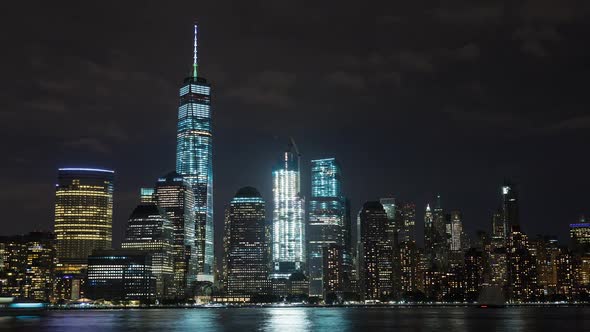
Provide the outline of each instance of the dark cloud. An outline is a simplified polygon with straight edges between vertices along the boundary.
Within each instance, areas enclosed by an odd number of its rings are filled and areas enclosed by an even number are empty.
[[[292,73],[272,71],[263,71],[263,72],[248,78],[239,86],[228,91],[228,96],[236,98],[245,103],[256,105],[260,105],[268,107],[291,108],[296,107],[296,101],[291,95],[291,90],[296,81],[296,75]]]
[[[514,38],[523,42],[521,48],[523,52],[540,57],[544,57],[549,56],[549,52],[547,48],[548,44],[559,41],[562,38],[553,26],[544,25],[539,27],[531,26],[522,27],[516,30],[514,34]]]
[[[366,88],[366,83],[364,78],[357,74],[349,73],[341,71],[337,71],[328,74],[325,79],[328,84],[334,86],[342,88],[347,88],[351,90],[359,92]]]
[[[434,71],[434,66],[431,55],[424,53],[413,51],[405,50],[401,50],[396,56],[398,62],[401,68],[407,70],[428,73]]]
[[[477,24],[477,25],[493,23],[499,23],[504,15],[504,3],[497,1],[457,1],[446,1],[439,7],[432,10],[433,16],[442,21],[449,24],[461,25],[464,24]]]
[[[2,233],[22,232],[39,223],[51,228],[53,191],[57,167],[70,164],[116,168],[115,223],[120,230],[137,200],[137,188],[152,184],[156,178],[174,168],[178,88],[192,67],[192,21],[200,21],[200,72],[213,86],[215,198],[215,223],[220,231],[224,205],[241,185],[256,185],[271,206],[270,171],[289,135],[295,137],[304,153],[303,191],[309,192],[309,158],[336,156],[345,169],[344,188],[353,201],[353,214],[364,201],[391,193],[423,207],[435,192],[442,192],[446,206],[463,210],[468,230],[489,228],[489,212],[497,207],[497,185],[505,177],[514,177],[523,187],[522,225],[530,232],[558,233],[565,240],[568,223],[588,206],[586,197],[588,156],[583,154],[588,138],[587,98],[589,13],[587,1],[564,0],[498,1],[453,0],[441,2],[344,1],[296,2],[181,1],[169,6],[158,1],[81,3],[58,6],[52,3],[12,3],[12,14],[0,22],[5,33],[1,55],[5,67],[0,89],[0,115],[4,172],[0,179],[6,188],[22,188],[22,193],[0,202],[7,219],[23,221],[3,228]],[[563,194],[558,197],[548,194],[546,187]],[[35,209],[19,208],[35,201]]]
[[[587,1],[581,0],[528,0],[523,2],[521,9],[522,18],[526,21],[538,21],[556,23],[571,23],[576,20],[582,19],[590,13],[590,5]]]
[[[107,145],[95,138],[83,137],[85,138],[80,138],[75,140],[64,142],[63,146],[67,148],[82,149],[89,150],[93,152],[104,154],[108,154],[112,153],[112,149]]]
[[[469,43],[461,47],[448,51],[448,56],[454,59],[461,60],[474,60],[480,56],[480,50],[478,45],[474,43]]]

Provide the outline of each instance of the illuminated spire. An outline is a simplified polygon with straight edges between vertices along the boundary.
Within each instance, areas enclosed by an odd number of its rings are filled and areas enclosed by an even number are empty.
[[[194,25],[194,46],[193,65],[193,78],[196,78],[197,76],[198,67],[197,58],[197,31],[198,27],[196,23]]]

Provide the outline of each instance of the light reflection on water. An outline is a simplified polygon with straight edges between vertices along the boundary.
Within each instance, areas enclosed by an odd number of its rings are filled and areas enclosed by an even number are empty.
[[[301,331],[334,331],[338,332],[357,331],[367,332],[384,330],[449,331],[457,332],[468,331],[545,331],[590,330],[590,308],[518,308],[496,309],[454,308],[317,308],[277,307],[275,308],[235,308],[181,309],[117,310],[51,311],[40,317],[0,317],[0,330],[21,331],[102,331],[154,331],[159,332],[182,331],[231,331],[242,332],[251,331],[278,332]]]
[[[263,328],[264,331],[281,332],[287,331],[294,328],[298,328],[302,330],[310,330],[310,321],[308,316],[309,312],[308,310],[301,310],[301,308],[270,308],[267,312],[267,318]]]

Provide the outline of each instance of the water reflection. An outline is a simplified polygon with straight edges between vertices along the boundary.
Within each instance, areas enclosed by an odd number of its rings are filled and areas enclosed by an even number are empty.
[[[309,331],[311,324],[309,320],[307,308],[268,308],[266,317],[268,317],[263,325],[263,331],[283,332],[296,330],[301,331]]]
[[[254,331],[330,331],[343,332],[350,331],[415,330],[420,331],[443,330],[456,332],[467,331],[549,331],[575,329],[590,330],[590,308],[517,308],[497,309],[451,308],[321,308],[278,307],[276,308],[230,308],[184,309],[117,310],[51,311],[40,317],[0,317],[0,331],[98,331],[102,332],[115,331],[150,331],[161,332],[184,331],[235,331],[239,332]]]

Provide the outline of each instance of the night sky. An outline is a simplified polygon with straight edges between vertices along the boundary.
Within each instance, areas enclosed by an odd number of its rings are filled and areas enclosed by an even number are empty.
[[[461,209],[467,230],[490,229],[491,214],[499,205],[499,187],[506,176],[520,185],[521,223],[527,234],[555,234],[566,243],[569,224],[590,208],[590,93],[589,1],[550,0],[512,1],[237,1],[208,1],[173,1],[26,2],[3,6],[1,21],[0,149],[2,153],[0,204],[2,215],[0,235],[23,233],[35,229],[53,229],[54,188],[58,166],[112,167],[116,172],[114,242],[120,242],[127,218],[138,201],[139,187],[152,185],[158,177],[175,168],[178,90],[192,65],[192,25],[196,18],[200,25],[199,70],[213,84],[214,182],[216,248],[220,250],[224,206],[242,185],[258,187],[272,209],[271,170],[292,135],[302,151],[302,193],[310,195],[310,159],[335,157],[342,162],[345,194],[351,198],[354,216],[363,202],[388,195],[416,203],[420,238],[425,204],[440,192],[444,209]]]

